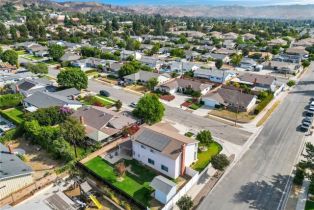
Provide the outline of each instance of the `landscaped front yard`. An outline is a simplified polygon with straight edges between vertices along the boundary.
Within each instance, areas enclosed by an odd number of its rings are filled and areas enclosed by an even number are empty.
[[[86,96],[84,99],[80,100],[80,101],[86,105],[91,105],[104,107],[109,108],[113,106],[113,105],[117,102],[107,97],[98,95],[96,96]]]
[[[208,114],[219,117],[232,121],[236,121],[236,120],[240,123],[247,123],[254,119],[256,115],[245,112],[240,112],[237,114],[236,112],[230,111],[226,109],[217,109],[210,111],[210,113]]]
[[[2,111],[3,115],[5,115],[7,119],[11,121],[16,124],[20,124],[23,120],[23,115],[24,115],[23,111],[19,108],[9,108],[11,109],[7,109]]]
[[[40,60],[44,58],[40,57],[28,54],[23,55],[24,58],[31,60]]]
[[[97,157],[85,163],[86,167],[94,172],[103,179],[132,197],[135,200],[141,203],[146,206],[150,206],[150,203],[152,190],[149,185],[150,183],[156,175],[153,171],[141,165],[134,160],[125,160],[125,165],[127,166],[128,170],[124,176],[122,180],[119,180],[117,175],[115,171],[115,167],[108,163],[100,157]]]
[[[200,149],[199,148],[198,155],[198,161],[192,165],[192,168],[195,170],[199,171],[199,172],[204,170],[210,162],[212,158],[213,157],[219,153],[222,149],[221,145],[216,142],[213,142],[208,146],[207,151],[200,151]],[[202,145],[198,146],[201,147]]]

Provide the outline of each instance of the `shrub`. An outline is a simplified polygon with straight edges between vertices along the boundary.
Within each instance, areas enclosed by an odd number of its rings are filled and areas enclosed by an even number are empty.
[[[308,193],[314,195],[314,177],[311,177],[311,181],[309,186]]]
[[[273,96],[274,95],[270,94],[260,102],[257,106],[254,111],[254,114],[259,114],[269,103],[273,98]]]
[[[230,163],[230,162],[227,157],[227,156],[223,154],[219,154],[217,155],[212,158],[212,162],[211,162],[213,167],[218,170],[223,171]]]
[[[193,205],[193,202],[190,196],[185,195],[181,197],[177,202],[178,203],[176,203],[180,210],[188,210],[192,209]]]
[[[23,96],[20,94],[5,94],[7,95],[2,95],[0,98],[0,109],[6,109],[14,107],[19,105],[23,99]]]
[[[291,87],[295,85],[297,83],[293,80],[289,80],[287,83],[288,86]]]
[[[303,184],[304,176],[305,178],[305,173],[303,169],[299,168],[297,168],[295,174],[295,176],[293,180],[293,183],[300,186]]]

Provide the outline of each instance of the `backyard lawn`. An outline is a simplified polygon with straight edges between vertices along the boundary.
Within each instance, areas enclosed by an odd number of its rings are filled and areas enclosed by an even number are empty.
[[[100,157],[97,157],[85,163],[86,167],[94,172],[103,179],[110,183],[114,186],[123,191],[127,194],[131,196],[135,200],[141,203],[146,206],[149,206],[150,204],[152,190],[149,185],[150,183],[156,175],[154,172],[142,166],[137,162],[133,160],[125,160],[125,165],[130,167],[132,174],[128,171],[121,181],[117,180],[118,176],[116,175],[114,166],[113,166],[105,161]]]
[[[306,210],[314,210],[314,202],[312,201],[307,200],[306,202],[305,209]]]
[[[205,169],[210,162],[213,156],[217,155],[221,150],[222,150],[221,145],[216,142],[212,143],[211,143],[207,150],[203,152],[199,150],[198,155],[198,161],[194,164],[192,166],[193,169],[199,171],[199,172]]]
[[[3,115],[5,115],[7,119],[13,122],[13,123],[20,124],[23,120],[23,114],[24,114],[22,110],[19,108],[11,108],[9,109],[3,110]]]

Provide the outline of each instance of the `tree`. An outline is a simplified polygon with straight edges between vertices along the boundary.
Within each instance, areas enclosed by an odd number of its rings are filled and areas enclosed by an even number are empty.
[[[0,22],[0,40],[2,41],[6,39],[7,38],[7,34],[8,32],[4,24]]]
[[[7,62],[12,65],[18,66],[18,53],[16,51],[12,50],[6,50],[6,51],[2,53],[1,58],[3,62]]]
[[[57,76],[57,80],[58,84],[62,86],[67,88],[71,88],[73,87],[79,90],[84,89],[86,89],[88,85],[88,78],[84,72],[79,69],[77,69],[73,68],[73,69],[64,70],[60,72]]]
[[[302,63],[302,65],[304,69],[310,66],[310,64],[311,64],[309,60],[303,60]]]
[[[219,59],[215,61],[215,65],[217,69],[221,69],[221,68],[223,65],[223,61],[220,59]]]
[[[206,130],[203,130],[199,132],[196,137],[197,140],[200,141],[201,144],[207,145],[207,146],[213,142],[213,139],[210,131]]]
[[[150,90],[153,90],[155,87],[156,86],[158,85],[158,79],[154,77],[154,78],[149,79],[146,83],[146,88]]]
[[[52,60],[58,61],[59,61],[59,60],[65,53],[64,48],[61,46],[57,44],[51,44],[53,45],[49,45],[48,49],[50,56],[54,59]]]
[[[230,161],[229,161],[227,156],[224,154],[218,154],[213,157],[211,162],[213,167],[218,170],[223,171],[230,163]]]
[[[291,87],[295,85],[297,83],[293,80],[289,80],[287,83],[288,86]]]
[[[30,63],[28,64],[27,65],[27,69],[31,72],[35,74],[47,74],[48,72],[48,67],[45,63],[41,63],[35,64]]]
[[[307,166],[312,169],[314,168],[314,145],[310,143],[306,143],[306,152],[307,153],[303,154],[303,156],[306,160]]]
[[[193,202],[190,196],[185,195],[183,196],[178,200],[176,204],[179,208],[181,210],[188,210],[192,209],[193,205]]]
[[[138,72],[138,69],[134,68],[136,67],[130,63],[127,63],[123,65],[118,72],[119,77],[121,77],[132,74]]]
[[[133,110],[133,114],[138,117],[144,120],[145,123],[152,124],[156,123],[162,120],[162,118],[164,115],[165,108],[164,108],[163,104],[159,101],[158,97],[154,94],[146,94],[141,98],[137,104],[135,109]]]
[[[112,21],[112,29],[115,31],[119,30],[119,24],[117,18],[114,17]]]
[[[179,48],[174,48],[176,49],[172,49],[170,52],[170,55],[174,57],[178,57],[182,58],[186,55],[185,54],[184,50]]]
[[[242,59],[242,55],[240,54],[234,54],[231,59],[231,63],[236,66],[238,66],[240,63]]]
[[[116,100],[115,106],[117,110],[117,111],[121,111],[120,110],[122,107],[122,103],[119,99],[117,102]]]
[[[124,163],[125,162],[121,162],[116,165],[116,170],[119,177],[123,177],[126,171],[126,167]]]
[[[65,122],[61,124],[60,129],[60,133],[62,134],[63,138],[69,142],[74,145],[75,149],[75,154],[76,158],[78,157],[77,155],[76,146],[79,145],[83,145],[84,142],[83,141],[85,137],[85,128],[76,118],[70,117],[65,121]]]

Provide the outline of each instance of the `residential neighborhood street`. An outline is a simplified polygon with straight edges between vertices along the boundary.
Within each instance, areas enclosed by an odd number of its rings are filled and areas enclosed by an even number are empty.
[[[207,129],[211,131],[214,136],[238,145],[243,145],[247,141],[251,134],[251,133],[241,129],[210,119],[199,116],[183,110],[178,108],[172,107],[165,105],[166,110],[165,115],[166,119],[172,122],[175,122],[186,126],[192,129],[197,130],[202,129],[206,130]],[[98,94],[100,90],[105,90],[110,92],[112,98],[119,100],[121,100],[124,104],[126,106],[133,102],[137,102],[139,100],[140,96],[130,92],[125,91],[122,87],[112,86],[106,85],[99,82],[93,80],[89,80],[88,89]],[[56,77],[59,71],[49,67],[49,75]]]
[[[309,69],[295,88],[291,92],[277,109],[247,152],[233,168],[203,201],[199,207],[200,210],[215,209],[231,209],[235,210],[252,209],[269,210],[284,209],[285,197],[287,195],[286,191],[289,187],[292,178],[290,177],[295,161],[299,154],[300,148],[304,142],[304,133],[298,131],[298,127],[301,123],[303,113],[306,107],[309,103],[309,99],[314,96],[314,84],[313,80],[314,76],[314,66],[313,62]]]

